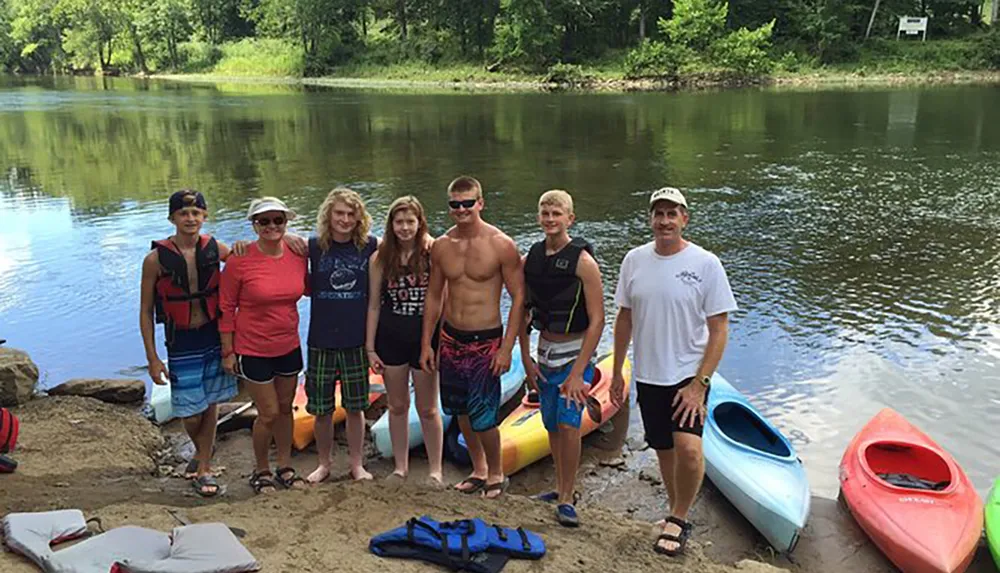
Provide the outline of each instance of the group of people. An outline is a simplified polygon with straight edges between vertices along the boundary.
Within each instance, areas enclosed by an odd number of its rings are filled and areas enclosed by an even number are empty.
[[[519,343],[529,386],[536,392],[555,464],[556,490],[534,496],[556,505],[555,518],[565,526],[578,526],[574,489],[581,452],[581,419],[595,371],[593,360],[605,323],[602,275],[591,244],[568,233],[575,220],[573,198],[563,190],[546,191],[538,201],[538,221],[544,236],[522,257],[513,239],[481,218],[486,203],[480,182],[464,175],[448,185],[446,206],[454,225],[438,239],[430,236],[423,206],[414,196],[400,197],[390,204],[381,240],[370,234],[372,220],[360,195],[346,187],[332,190],[319,208],[315,235],[306,240],[285,231],[296,213],[277,197],[255,199],[246,213],[258,240],[229,247],[200,231],[208,212],[204,195],[189,189],[171,195],[168,214],[176,233],[153,244],[143,263],[140,323],[152,382],[171,385],[171,406],[195,445],[194,489],[209,498],[222,490],[211,469],[218,404],[237,395],[237,378],[244,380],[259,413],[252,429],[255,466],[249,485],[258,493],[319,483],[330,477],[337,387],[346,417],[350,475],[355,480],[373,479],[364,466],[365,411],[369,406],[369,370],[382,375],[388,400],[389,425],[395,468],[389,479],[407,479],[410,379],[429,462],[429,481],[442,486],[443,429],[438,404],[458,421],[472,462],[472,472],[453,489],[494,499],[507,491],[499,432],[500,376],[510,368],[513,346]],[[629,252],[622,262],[617,288],[611,399],[619,407],[627,401],[622,373],[630,342],[635,339],[633,372],[647,442],[657,453],[671,509],[653,549],[672,556],[683,552],[692,529],[686,518],[705,474],[700,440],[711,377],[726,347],[728,316],[737,307],[719,258],[682,237],[690,215],[682,192],[668,187],[655,191],[648,202],[653,241]],[[291,465],[292,405],[299,374],[305,368],[306,411],[314,415],[319,466],[303,479]],[[297,302],[306,295],[311,305],[305,365],[299,339]],[[153,321],[165,323],[167,366],[157,356]],[[504,327],[500,301],[505,288],[512,302]],[[531,354],[530,330],[540,331],[534,359]],[[277,467],[269,465],[269,447],[275,443]]]

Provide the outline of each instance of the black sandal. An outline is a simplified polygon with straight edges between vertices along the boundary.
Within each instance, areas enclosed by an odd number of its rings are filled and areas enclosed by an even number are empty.
[[[490,484],[486,484],[483,490],[483,498],[494,500],[500,498],[506,491],[510,483],[510,478],[505,476],[501,482]],[[499,492],[493,496],[489,494],[493,492]]]
[[[291,467],[285,467],[283,468],[277,468],[274,475],[275,479],[280,485],[286,489],[292,489],[295,483],[300,482],[304,484],[308,484],[306,480],[297,474],[296,470]],[[290,477],[286,478],[283,476],[290,473]]]
[[[216,496],[222,493],[222,488],[214,476],[208,475],[204,475],[195,478],[191,483],[196,492],[201,496],[207,498]]]
[[[468,477],[463,480],[454,486],[455,490],[465,494],[473,494],[481,491],[486,484],[486,480],[476,477]],[[457,487],[464,484],[470,487],[463,488]]]
[[[277,487],[273,479],[273,474],[268,470],[264,471],[254,471],[251,475],[249,482],[250,485],[256,494],[260,494],[262,490],[268,487],[277,492]]]
[[[665,520],[666,523],[673,523],[681,528],[679,535],[662,533],[657,537],[653,547],[655,552],[672,557],[676,557],[683,554],[694,527],[692,523],[673,516],[668,516]],[[660,542],[664,540],[677,543],[678,547],[674,549],[667,549],[661,546]]]

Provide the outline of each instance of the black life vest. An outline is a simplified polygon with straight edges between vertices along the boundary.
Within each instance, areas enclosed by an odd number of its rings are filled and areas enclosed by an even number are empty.
[[[526,259],[524,270],[528,304],[531,311],[531,326],[536,329],[557,333],[579,333],[588,329],[589,323],[582,281],[575,274],[581,252],[586,251],[593,256],[594,252],[593,246],[584,239],[576,238],[556,253],[547,257],[544,240],[533,244]]]
[[[213,237],[203,234],[196,245],[196,262],[198,273],[198,284],[196,292],[190,292],[187,268],[187,263],[177,246],[169,239],[153,242],[151,247],[157,251],[159,263],[164,272],[157,280],[155,290],[156,321],[167,325],[168,330],[191,328],[191,301],[199,300],[203,311],[210,321],[216,319],[219,314],[219,299],[220,263],[218,245]]]

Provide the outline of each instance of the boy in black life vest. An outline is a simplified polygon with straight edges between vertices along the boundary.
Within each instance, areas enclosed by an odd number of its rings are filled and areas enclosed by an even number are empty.
[[[527,294],[526,315],[520,338],[522,357],[529,382],[539,393],[543,424],[548,431],[552,456],[555,462],[557,490],[537,496],[540,500],[557,503],[557,520],[561,525],[575,527],[579,523],[574,504],[574,489],[581,452],[581,419],[594,369],[591,360],[601,337],[604,324],[603,294],[600,270],[590,244],[582,239],[571,239],[567,231],[575,220],[572,197],[566,191],[550,190],[541,195],[538,206],[538,221],[545,235],[544,240],[533,244],[524,261],[524,275]],[[536,362],[531,359],[529,325],[540,332]]]
[[[222,489],[212,474],[210,466],[217,425],[217,404],[233,398],[237,393],[236,378],[225,373],[221,366],[221,343],[218,329],[220,262],[228,257],[230,248],[208,235],[199,234],[208,213],[204,195],[194,190],[182,190],[171,195],[169,202],[169,219],[176,228],[175,233],[166,239],[153,242],[151,252],[144,258],[142,270],[140,324],[150,376],[155,385],[170,384],[172,413],[183,420],[184,427],[196,448],[197,472],[193,486],[204,497],[216,496]],[[156,321],[164,323],[169,370],[157,356],[154,329],[154,308]]]

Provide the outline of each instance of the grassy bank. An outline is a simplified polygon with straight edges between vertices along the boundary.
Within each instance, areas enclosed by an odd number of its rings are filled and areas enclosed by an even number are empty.
[[[980,38],[966,40],[908,41],[872,40],[859,50],[854,61],[827,65],[788,53],[776,59],[772,72],[766,76],[747,77],[688,66],[673,78],[626,78],[625,53],[613,53],[599,61],[554,65],[545,70],[528,70],[510,67],[488,68],[484,65],[470,62],[439,62],[434,64],[416,60],[393,62],[362,60],[331,68],[318,75],[307,75],[306,57],[300,48],[279,40],[245,40],[216,47],[193,43],[184,46],[185,64],[176,72],[156,76],[177,80],[213,81],[222,80],[265,82],[274,81],[336,86],[407,88],[441,87],[475,89],[540,89],[571,88],[601,90],[655,90],[771,84],[799,86],[849,84],[1000,83],[1000,71],[993,69],[991,56]]]

